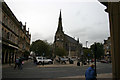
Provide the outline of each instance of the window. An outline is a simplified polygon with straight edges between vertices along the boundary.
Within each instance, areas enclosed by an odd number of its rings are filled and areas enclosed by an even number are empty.
[[[11,35],[10,39],[11,38],[10,40],[13,41],[12,34]]]
[[[15,31],[15,26],[13,24],[13,31]]]
[[[3,15],[3,23],[5,23],[5,15]]]
[[[18,35],[18,27],[16,30],[16,34]]]
[[[6,23],[4,24],[8,25],[8,18],[6,16],[5,21]]]
[[[10,33],[8,31],[7,35],[7,39],[11,38],[9,37]]]
[[[2,36],[4,36],[4,29],[2,27]]]
[[[22,28],[23,29],[24,29],[23,25]]]

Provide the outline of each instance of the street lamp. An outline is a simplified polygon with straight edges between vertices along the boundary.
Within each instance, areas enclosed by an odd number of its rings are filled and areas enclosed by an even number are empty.
[[[95,55],[95,61],[94,59],[95,63],[95,74],[97,77],[96,66],[96,58],[97,46],[95,42],[95,47],[94,51],[95,49],[94,57]]]
[[[69,42],[69,55],[68,55],[70,59],[71,56],[71,52],[70,54],[71,49],[70,44]]]

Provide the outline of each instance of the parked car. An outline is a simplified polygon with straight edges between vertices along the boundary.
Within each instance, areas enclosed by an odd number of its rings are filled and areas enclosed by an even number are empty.
[[[108,63],[108,61],[104,60],[100,60],[101,63]]]
[[[29,59],[33,60],[33,57],[32,56],[28,56],[28,60]]]
[[[44,64],[42,63],[47,64],[53,64],[53,61],[50,59],[45,58],[47,57],[43,57],[37,56],[36,59],[37,60],[37,64]]]
[[[60,60],[63,61],[68,61],[68,58],[64,58],[60,57]]]
[[[75,58],[70,58],[70,60],[74,61],[78,60]]]
[[[59,57],[59,60],[62,65],[64,63],[65,65],[67,60],[68,62],[68,58],[65,58]]]

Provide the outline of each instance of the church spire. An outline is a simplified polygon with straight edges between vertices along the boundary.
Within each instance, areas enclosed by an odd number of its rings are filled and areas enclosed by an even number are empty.
[[[62,21],[61,9],[60,12],[58,24],[58,27],[57,32],[63,32]]]
[[[59,21],[62,20],[61,12],[61,8],[60,10]]]

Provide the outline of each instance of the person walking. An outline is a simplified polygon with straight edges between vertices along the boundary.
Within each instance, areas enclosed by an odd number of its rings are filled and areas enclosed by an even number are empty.
[[[15,70],[17,66],[19,69],[19,57],[17,57],[15,61],[14,71]]]
[[[33,57],[34,64],[36,65],[37,64],[37,60],[36,57]]]
[[[23,59],[19,58],[19,69],[22,69],[22,60]]]
[[[96,78],[96,74],[94,69],[95,65],[93,64],[91,65],[90,66],[87,70],[86,69],[85,76],[86,80],[98,80]]]

